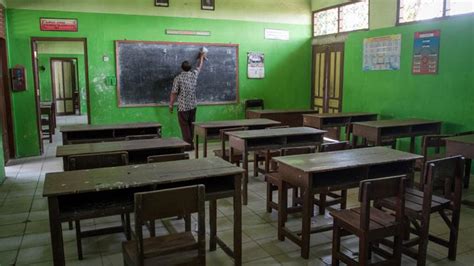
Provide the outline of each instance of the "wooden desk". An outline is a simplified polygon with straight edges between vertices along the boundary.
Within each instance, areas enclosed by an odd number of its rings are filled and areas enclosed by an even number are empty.
[[[360,112],[356,113],[346,113],[335,113],[313,114],[303,114],[303,122],[304,126],[306,126],[320,129],[324,129],[336,127],[346,127],[346,140],[349,141],[352,130],[352,123],[356,122],[360,122],[371,121],[377,120],[378,114],[374,113],[364,113]]]
[[[130,166],[126,166],[55,173],[48,173],[45,179],[43,196],[48,198],[50,228],[54,265],[65,265],[63,239],[61,222],[65,222],[71,219],[86,219],[119,214],[126,212],[133,212],[133,201],[134,193],[139,192],[201,184],[206,185],[206,200],[210,201],[210,249],[215,251],[217,243],[228,254],[234,257],[235,265],[241,265],[242,259],[241,194],[241,179],[243,170],[219,158],[188,160]],[[217,212],[216,203],[217,199],[233,197],[234,207],[234,227],[233,252],[216,234],[217,230],[216,219]]]
[[[204,140],[203,145],[203,157],[207,157],[207,141],[210,139],[218,139],[220,136],[220,130],[222,129],[240,127],[247,127],[250,129],[262,129],[267,127],[276,126],[281,124],[280,122],[267,119],[244,119],[242,120],[231,120],[221,121],[199,122],[194,122],[195,140],[195,157],[199,158],[198,150],[199,140],[199,136],[203,137]]]
[[[280,195],[278,215],[278,238],[283,241],[287,237],[292,241],[301,247],[301,257],[309,259],[310,238],[310,234],[325,231],[332,230],[332,225],[315,228],[311,228],[311,213],[314,194],[322,192],[326,192],[328,188],[336,190],[351,188],[359,186],[359,182],[365,179],[405,174],[409,175],[410,179],[413,180],[415,160],[423,158],[421,156],[383,147],[371,147],[367,148],[322,153],[277,157],[272,160],[279,162],[279,171],[284,181],[284,186],[292,185],[300,187],[303,196],[303,214],[302,229],[298,232],[292,232],[285,227],[286,213],[286,208],[281,207],[287,205],[287,195]],[[284,194],[287,189],[283,189]]]
[[[178,138],[163,138],[161,139],[149,139],[139,140],[121,141],[109,142],[91,143],[75,144],[60,146],[57,147],[56,157],[62,157],[63,163],[64,171],[68,171],[69,169],[68,161],[70,156],[88,154],[104,153],[113,152],[127,151],[129,156],[129,164],[140,164],[147,163],[147,156],[156,155],[178,153],[183,153],[189,144]]]
[[[446,138],[446,150],[447,156],[451,156],[462,155],[465,159],[465,181],[464,185],[466,188],[469,186],[470,176],[471,171],[472,159],[474,159],[474,134],[470,135],[466,135]]]
[[[401,120],[383,120],[353,123],[353,148],[357,142],[357,137],[361,137],[374,142],[378,147],[384,139],[394,139],[406,137],[411,137],[410,148],[410,152],[414,153],[415,137],[432,134],[440,134],[441,130],[441,122],[421,119],[403,119]]]
[[[157,123],[135,123],[131,124],[98,125],[78,125],[62,126],[60,129],[63,139],[63,145],[82,143],[89,143],[111,141],[124,140],[126,136],[135,135],[141,135],[156,134],[161,137],[161,124]]]
[[[262,110],[246,110],[246,118],[251,119],[265,118],[281,122],[283,125],[287,125],[291,127],[299,127],[303,126],[303,114],[317,114],[318,112],[317,110],[303,109],[266,109]]]
[[[235,149],[243,152],[243,160],[242,167],[246,170],[244,171],[243,192],[243,204],[247,206],[247,194],[248,172],[248,151],[270,150],[293,147],[314,146],[316,147],[323,143],[323,136],[326,131],[305,127],[294,127],[292,128],[269,129],[257,130],[235,131],[226,133],[229,137],[229,149],[230,159],[233,155]]]

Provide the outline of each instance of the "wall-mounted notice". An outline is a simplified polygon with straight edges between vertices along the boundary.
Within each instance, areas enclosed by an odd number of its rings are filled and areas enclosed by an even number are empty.
[[[364,39],[363,64],[363,71],[380,70],[400,70],[401,37],[401,33],[396,35],[391,35],[378,37],[368,38]]]
[[[205,36],[211,36],[211,32],[209,31],[204,31],[186,30],[180,30],[166,29],[165,32],[168,35],[186,35]]]
[[[265,39],[280,40],[289,40],[289,31],[285,30],[267,29],[265,29]]]
[[[251,79],[263,79],[265,76],[264,57],[264,53],[252,52],[248,52],[248,78]]]
[[[40,18],[40,30],[43,31],[58,31],[77,32],[78,30],[78,23],[77,19],[69,19],[47,18]]]
[[[412,68],[412,74],[437,74],[438,70],[439,53],[440,45],[440,30],[432,30],[434,31],[420,32],[416,32],[414,40],[414,50]]]

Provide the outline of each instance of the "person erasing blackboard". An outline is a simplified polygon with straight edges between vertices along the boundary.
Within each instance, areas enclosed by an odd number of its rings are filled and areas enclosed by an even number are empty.
[[[199,63],[197,68],[193,69],[191,64],[187,61],[182,62],[181,67],[183,71],[179,75],[175,77],[170,97],[169,111],[173,114],[173,107],[177,97],[178,105],[178,118],[184,142],[185,141],[191,145],[191,151],[194,147],[193,139],[194,133],[194,129],[193,122],[195,122],[197,104],[196,95],[197,80],[201,69],[203,65],[203,62],[206,57],[205,49],[203,48],[199,55]]]

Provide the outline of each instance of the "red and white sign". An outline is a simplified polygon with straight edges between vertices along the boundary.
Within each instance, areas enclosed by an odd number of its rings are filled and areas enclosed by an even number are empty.
[[[62,31],[77,32],[78,30],[78,24],[77,19],[65,19],[45,18],[41,18],[40,21],[40,30],[43,31]]]

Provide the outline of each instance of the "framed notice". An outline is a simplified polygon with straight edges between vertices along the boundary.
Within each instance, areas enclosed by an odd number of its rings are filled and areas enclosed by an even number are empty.
[[[214,11],[215,9],[215,0],[201,0],[201,9],[204,10]]]
[[[155,0],[155,6],[162,7],[169,7],[169,0]]]
[[[290,39],[289,31],[285,30],[269,29],[265,29],[264,35],[265,33],[265,39],[278,40],[284,40],[286,41]]]
[[[396,35],[391,35],[364,39],[363,60],[363,71],[384,70],[400,70],[401,39],[401,34]]]
[[[416,32],[414,38],[414,48],[412,68],[412,73],[417,75],[430,74],[437,74],[438,70],[439,55],[440,43],[440,30],[431,30],[433,31],[420,32]]]
[[[248,55],[248,61],[247,59],[248,65],[248,78],[251,79],[263,79],[265,76],[264,59],[264,55],[263,53],[253,52],[249,52]]]
[[[77,32],[78,30],[78,23],[77,19],[73,19],[53,18],[40,18],[40,30],[43,31],[54,31],[73,32]]]

